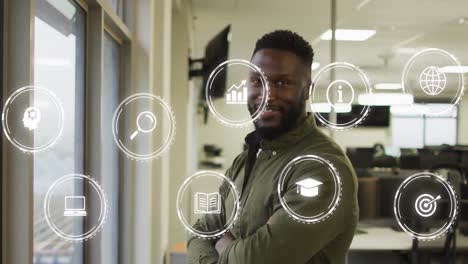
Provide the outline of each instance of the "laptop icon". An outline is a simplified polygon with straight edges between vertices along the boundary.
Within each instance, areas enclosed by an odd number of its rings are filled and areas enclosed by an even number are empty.
[[[85,196],[65,196],[65,205],[64,216],[86,216],[87,214],[85,207]]]

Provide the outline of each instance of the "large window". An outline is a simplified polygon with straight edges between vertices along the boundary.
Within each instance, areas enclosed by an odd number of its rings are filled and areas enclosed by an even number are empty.
[[[392,114],[391,126],[392,128],[392,140],[393,146],[404,148],[421,148],[425,146],[433,146],[445,144],[452,145],[456,145],[457,131],[457,109],[455,106],[451,111],[437,117],[431,116],[427,116],[416,113],[410,106],[392,106],[391,110]],[[426,107],[446,109],[447,105],[443,104],[427,104]]]
[[[24,99],[24,105],[19,106],[18,119],[12,119],[26,129],[27,140],[36,143],[49,138],[51,132],[62,131],[56,142],[48,149],[40,152],[24,153],[11,144],[4,146],[2,161],[10,166],[3,168],[1,190],[9,189],[2,197],[3,227],[9,228],[7,233],[3,230],[2,245],[8,244],[10,250],[1,256],[9,263],[64,264],[99,263],[118,263],[122,254],[122,241],[133,243],[129,227],[121,225],[122,212],[129,207],[121,207],[121,201],[133,191],[127,188],[123,193],[121,170],[126,164],[121,162],[121,155],[112,138],[112,116],[121,99],[120,92],[127,93],[130,88],[130,55],[131,33],[122,20],[127,1],[118,1],[120,10],[113,10],[107,1],[67,0],[9,0],[5,6],[7,12],[2,10],[4,1],[0,1],[0,24],[3,25],[3,15],[7,16],[4,39],[1,26],[0,54],[5,41],[5,58],[1,57],[8,72],[6,82],[2,80],[3,66],[0,70],[0,82],[5,85],[2,95],[9,95],[26,85],[40,87]],[[71,174],[82,174],[95,178],[106,194],[108,214],[101,231],[91,238],[82,236],[93,225],[91,221],[97,207],[93,201],[94,194],[83,180],[73,181],[66,186],[54,185],[60,177]],[[51,186],[56,202],[44,215],[44,201]],[[29,108],[36,108],[34,118],[40,124],[35,126],[25,124],[32,117],[24,115]],[[78,243],[67,241],[73,235]],[[63,130],[59,129],[57,125],[63,123]],[[38,96],[40,91],[49,96]],[[127,222],[132,220],[131,216],[126,217]],[[58,118],[49,118],[58,113]],[[64,233],[72,235],[61,237]],[[55,221],[50,221],[52,215]]]
[[[45,194],[54,181],[64,175],[72,173],[84,173],[84,136],[85,86],[86,56],[85,52],[86,42],[86,18],[85,13],[77,4],[69,0],[54,1],[36,0],[34,27],[34,84],[51,90],[61,100],[65,116],[64,130],[61,138],[51,151],[40,153],[34,156],[34,263],[40,264],[51,263],[83,263],[83,246],[79,243],[70,243],[60,238],[54,234],[47,224],[43,212],[43,203]],[[65,224],[76,230],[83,228],[83,220],[77,219],[70,221],[64,218]],[[83,186],[74,186],[75,190],[83,190]]]

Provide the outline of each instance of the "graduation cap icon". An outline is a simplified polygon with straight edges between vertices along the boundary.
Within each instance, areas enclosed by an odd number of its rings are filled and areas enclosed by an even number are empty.
[[[319,187],[319,186],[323,184],[322,182],[309,178],[296,182],[297,188],[297,194],[298,192],[301,196],[308,197],[314,197],[318,195]]]

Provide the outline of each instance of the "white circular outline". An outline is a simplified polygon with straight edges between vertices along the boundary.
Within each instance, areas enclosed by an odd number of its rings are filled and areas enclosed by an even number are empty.
[[[372,105],[364,105],[360,118],[354,119],[344,124],[340,124],[332,123],[321,115],[320,112],[315,111],[314,102],[315,87],[320,78],[322,74],[336,67],[341,67],[350,69],[356,71],[363,82],[366,89],[367,94],[372,95],[372,89],[368,78],[363,71],[356,66],[350,63],[346,62],[335,62],[327,65],[321,68],[315,75],[311,86],[309,89],[309,101],[312,111],[315,116],[322,124],[331,129],[339,131],[350,129],[357,126],[362,123],[369,113]]]
[[[444,179],[440,176],[434,173],[426,172],[421,172],[412,175],[405,179],[400,185],[395,193],[394,200],[394,212],[395,218],[400,227],[410,236],[419,240],[431,240],[436,239],[446,233],[450,229],[454,222],[457,216],[458,212],[458,202],[456,194],[452,186]],[[401,192],[412,182],[419,178],[433,178],[437,180],[446,189],[450,199],[450,220],[444,224],[441,228],[431,233],[424,234],[416,232],[412,230],[406,225],[401,222],[400,204]]]
[[[140,161],[148,161],[156,158],[165,153],[170,147],[175,138],[175,132],[176,122],[175,117],[169,105],[159,96],[148,93],[136,93],[126,98],[119,104],[114,113],[112,121],[112,132],[114,141],[119,148],[127,157]],[[118,131],[117,120],[123,110],[122,108],[133,100],[137,100],[143,98],[158,101],[168,118],[170,123],[170,127],[166,142],[154,152],[147,154],[138,154],[128,149],[120,140],[117,135]]]
[[[74,242],[81,242],[89,239],[101,231],[104,224],[106,220],[108,213],[108,208],[107,201],[104,190],[102,188],[92,177],[85,175],[76,173],[72,173],[63,176],[56,180],[49,188],[44,199],[43,213],[46,221],[48,225],[55,234],[63,239]],[[66,181],[71,180],[75,180],[78,179],[87,180],[96,191],[100,200],[101,207],[98,224],[93,227],[92,229],[81,235],[68,235],[55,226],[49,219],[50,215],[50,206],[49,202],[54,189],[57,185],[61,184]]]
[[[240,212],[240,196],[234,183],[234,182],[223,174],[219,172],[213,171],[203,170],[195,173],[186,179],[178,190],[176,203],[177,211],[178,216],[179,220],[187,231],[193,235],[203,239],[213,239],[217,238],[221,236],[230,230],[237,220],[239,216]],[[233,195],[234,201],[233,213],[232,215],[225,225],[225,229],[220,231],[204,232],[197,230],[190,225],[186,220],[182,211],[181,204],[182,195],[184,195],[189,185],[195,179],[199,177],[203,177],[205,176],[213,176],[223,181],[227,182],[230,189]]]
[[[451,106],[444,110],[437,112],[433,113],[429,113],[426,111],[421,111],[421,108],[416,107],[414,101],[410,104],[413,109],[418,113],[423,114],[427,116],[438,116],[450,111],[460,102],[463,96],[465,88],[465,77],[463,73],[461,64],[456,57],[447,51],[441,49],[435,48],[429,48],[420,51],[414,54],[406,63],[403,69],[403,73],[402,75],[401,82],[403,93],[409,95],[414,96],[410,91],[411,89],[405,84],[408,77],[408,72],[417,57],[425,53],[438,53],[449,58],[454,62],[454,66],[459,68],[460,72],[456,74],[458,75],[459,86],[457,90],[457,95],[452,99],[450,104]]]
[[[337,82],[343,82],[351,88],[352,94],[351,99],[351,103],[345,105],[352,105],[353,100],[354,102],[354,97],[355,95],[354,90],[352,86],[348,81],[339,79],[341,80],[336,80],[331,83],[327,88],[327,90],[326,94],[327,100],[330,106],[336,109],[337,108],[334,103],[333,105],[329,97],[329,91],[332,86]]]
[[[249,61],[241,59],[230,59],[220,64],[211,72],[205,87],[205,100],[211,112],[217,121],[226,126],[238,128],[244,127],[248,125],[253,123],[259,119],[265,110],[268,104],[269,96],[269,85],[266,77],[262,70],[257,66]],[[230,65],[242,65],[248,67],[253,70],[260,74],[260,78],[262,83],[263,92],[262,99],[260,106],[253,115],[251,119],[246,121],[234,121],[224,117],[224,116],[217,112],[214,106],[209,92],[216,77],[221,70]]]
[[[437,208],[437,203],[435,202],[431,203],[429,207],[427,209],[423,208],[425,202],[426,203],[427,203],[433,200],[434,198],[432,195],[428,194],[422,194],[416,199],[415,204],[416,211],[420,216],[425,217],[429,217],[433,215],[436,212]]]
[[[308,224],[314,224],[320,222],[324,220],[332,214],[336,209],[340,202],[342,193],[342,186],[341,179],[338,172],[331,162],[319,156],[315,155],[303,155],[297,157],[292,160],[285,166],[281,172],[278,182],[277,189],[279,200],[282,206],[289,216],[294,219],[300,222]],[[332,176],[335,183],[335,188],[334,195],[332,201],[328,207],[328,211],[317,216],[303,216],[295,212],[290,208],[284,200],[282,196],[282,191],[284,183],[287,178],[287,175],[294,165],[295,165],[303,161],[317,161],[322,164],[326,165]]]
[[[2,113],[2,124],[4,133],[9,142],[14,146],[20,150],[26,153],[36,153],[40,152],[45,151],[53,147],[58,141],[61,137],[63,132],[64,126],[64,116],[65,116],[63,107],[61,102],[59,98],[53,92],[46,88],[39,86],[33,85],[29,85],[20,88],[13,92],[7,99],[4,105]],[[56,136],[41,146],[37,147],[29,147],[24,145],[20,143],[14,138],[10,137],[10,132],[8,124],[8,110],[10,105],[15,99],[17,97],[23,93],[31,91],[35,92],[37,91],[42,92],[48,96],[51,100],[58,110],[59,116],[58,132]]]

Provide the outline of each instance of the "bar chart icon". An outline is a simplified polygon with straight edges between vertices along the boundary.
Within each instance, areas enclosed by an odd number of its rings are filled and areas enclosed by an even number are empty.
[[[246,84],[246,80],[242,80],[240,85],[232,85],[229,89],[226,94],[226,103],[229,104],[247,104],[247,99],[248,93]]]

